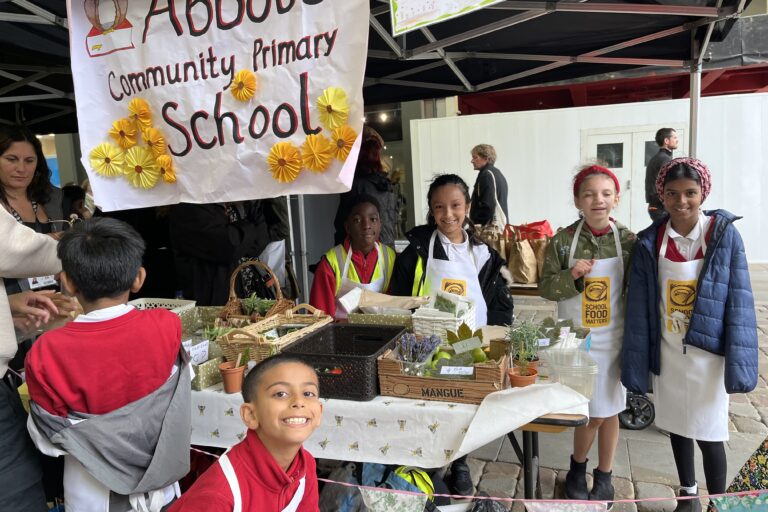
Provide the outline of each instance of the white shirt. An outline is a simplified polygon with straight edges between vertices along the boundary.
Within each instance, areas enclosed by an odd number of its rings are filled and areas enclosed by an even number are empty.
[[[452,261],[457,259],[456,254],[464,254],[468,252],[470,247],[469,238],[466,232],[463,230],[464,238],[461,243],[453,243],[441,232],[437,230],[438,239],[442,245],[448,260]],[[490,259],[490,252],[485,244],[471,245],[474,259],[476,263],[478,273]],[[430,259],[433,255],[429,255]]]
[[[682,235],[675,231],[672,227],[671,221],[667,223],[666,229],[669,238],[673,240],[678,251],[687,261],[693,260],[702,246],[702,237],[708,229],[711,218],[700,212],[699,220],[692,230],[686,235]]]

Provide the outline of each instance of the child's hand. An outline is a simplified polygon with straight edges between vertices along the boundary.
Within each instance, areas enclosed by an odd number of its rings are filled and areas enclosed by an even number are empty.
[[[592,266],[595,261],[594,259],[586,260],[581,259],[576,261],[574,265],[571,269],[571,274],[574,280],[576,280],[582,277],[591,271]]]

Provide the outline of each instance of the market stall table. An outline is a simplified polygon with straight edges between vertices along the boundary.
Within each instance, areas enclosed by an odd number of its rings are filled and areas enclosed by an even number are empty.
[[[417,466],[428,468],[444,466],[459,457],[475,450],[495,439],[508,435],[523,467],[526,498],[532,498],[537,487],[538,447],[537,433],[542,428],[562,430],[570,426],[583,425],[587,420],[587,399],[561,384],[537,384],[532,386],[504,390],[488,395],[480,406],[474,405],[379,396],[368,402],[322,399],[324,407],[322,424],[303,445],[316,458]],[[241,394],[224,394],[219,384],[204,390],[192,392],[192,444],[227,448],[245,438],[245,428],[240,418]],[[523,428],[523,447],[521,451],[513,431]]]

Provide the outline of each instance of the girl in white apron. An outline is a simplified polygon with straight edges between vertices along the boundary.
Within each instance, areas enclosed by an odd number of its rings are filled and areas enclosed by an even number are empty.
[[[360,288],[382,293],[387,291],[392,274],[395,258],[394,250],[378,241],[381,226],[378,201],[370,196],[362,195],[355,198],[345,222],[347,241],[330,249],[322,258],[316,270],[310,294],[310,304],[324,311],[338,319],[347,319],[347,310],[338,300],[354,288]]]
[[[487,325],[509,325],[512,320],[512,299],[502,272],[506,272],[506,263],[500,255],[474,235],[473,227],[467,218],[470,197],[466,183],[457,175],[439,175],[431,184],[427,196],[429,211],[427,218],[428,224],[416,227],[407,234],[410,244],[398,257],[395,265],[391,286],[391,294],[403,296],[435,295],[438,291],[455,293],[473,299],[476,311],[476,327]],[[452,491],[457,494],[470,495],[473,489],[468,467],[463,456],[452,464]]]
[[[698,491],[694,467],[694,439],[701,450],[708,491],[712,494],[724,493],[726,484],[726,463],[724,441],[728,440],[728,393],[750,391],[757,381],[757,341],[754,308],[742,240],[732,224],[736,217],[722,210],[703,213],[700,208],[711,187],[710,172],[702,162],[691,158],[677,158],[662,166],[657,179],[656,190],[669,216],[641,232],[632,265],[628,298],[633,314],[627,317],[624,360],[622,378],[633,391],[645,392],[648,369],[651,375],[657,426],[669,432],[680,483],[680,496],[696,496]],[[701,511],[699,499],[678,500],[676,512]]]
[[[623,292],[625,268],[635,237],[629,230],[611,219],[610,212],[618,205],[620,188],[616,176],[608,169],[598,166],[591,166],[581,170],[574,179],[573,190],[575,204],[582,216],[580,220],[555,235],[548,248],[538,292],[545,298],[558,301],[558,317],[573,320],[575,324],[592,329],[590,354],[599,366],[594,392],[589,404],[590,424],[575,429],[573,453],[564,491],[569,499],[613,500],[614,490],[611,482],[612,464],[618,440],[619,429],[618,414],[626,408],[625,390],[620,381],[620,360],[624,318],[624,301]],[[594,470],[594,482],[592,490],[588,492],[586,478],[587,455],[597,435],[598,441],[599,464]]]

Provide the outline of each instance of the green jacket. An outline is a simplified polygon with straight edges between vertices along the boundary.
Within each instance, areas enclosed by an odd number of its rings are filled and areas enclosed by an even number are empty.
[[[542,271],[538,285],[539,294],[544,298],[556,301],[565,300],[580,294],[584,288],[583,278],[574,281],[570,273],[569,257],[571,245],[579,220],[569,226],[557,232],[548,245]],[[595,237],[585,224],[580,233],[573,260],[584,259],[605,259],[617,256],[613,232],[609,233],[600,237]],[[629,270],[630,256],[637,236],[620,223],[615,222],[618,229],[624,264],[625,283]]]

